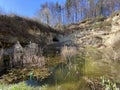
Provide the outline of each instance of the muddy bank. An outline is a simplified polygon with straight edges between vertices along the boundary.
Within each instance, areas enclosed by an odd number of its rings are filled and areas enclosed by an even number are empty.
[[[33,79],[40,80],[42,81],[43,80],[51,75],[51,72],[46,68],[42,68],[32,67],[28,67],[26,68],[12,69],[8,71],[8,73],[1,76],[0,81],[0,83],[17,83],[23,81],[29,80],[30,78],[30,74],[32,71],[33,75]]]

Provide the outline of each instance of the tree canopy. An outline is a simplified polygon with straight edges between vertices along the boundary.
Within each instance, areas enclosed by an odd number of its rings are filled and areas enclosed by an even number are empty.
[[[110,15],[112,13],[119,10],[120,8],[120,0],[66,0],[66,2],[62,4],[62,5],[57,2],[55,3],[52,2],[48,3],[47,2],[41,5],[39,12],[38,10],[39,15],[38,16],[42,22],[43,22],[50,25],[54,25],[58,24],[60,25],[72,23],[76,23],[84,19],[88,18],[92,18],[100,16],[104,16],[106,17]]]

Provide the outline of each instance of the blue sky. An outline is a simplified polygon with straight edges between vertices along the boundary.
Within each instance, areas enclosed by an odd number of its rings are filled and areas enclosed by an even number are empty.
[[[6,11],[4,12],[11,13],[15,13],[19,15],[24,16],[30,17],[34,16],[37,11],[39,10],[40,6],[40,4],[47,2],[56,2],[57,1],[62,4],[63,2],[64,4],[65,0],[0,0],[0,7],[4,10]]]

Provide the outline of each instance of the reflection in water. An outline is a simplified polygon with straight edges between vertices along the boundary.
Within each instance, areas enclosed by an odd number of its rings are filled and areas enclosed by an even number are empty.
[[[41,86],[42,84],[36,80],[28,80],[24,82],[29,86]]]

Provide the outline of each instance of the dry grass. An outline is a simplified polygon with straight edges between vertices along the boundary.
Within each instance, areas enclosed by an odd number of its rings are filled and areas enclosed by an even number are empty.
[[[76,47],[72,46],[63,46],[61,49],[61,56],[63,60],[69,60],[69,59],[77,54],[77,50]]]
[[[21,48],[21,47],[20,45],[21,50],[17,51],[17,48],[14,48],[15,51],[16,49],[15,55],[13,56],[18,56],[16,58],[22,62],[23,66],[30,65],[32,65],[33,67],[33,65],[41,67],[45,65],[45,60],[43,56],[42,55],[42,51],[38,51],[42,49],[39,49],[37,44],[33,43],[31,43],[25,48]],[[18,52],[22,51],[21,52],[21,53]]]
[[[9,66],[7,66],[7,67],[11,66],[9,67],[17,67],[32,66],[36,66],[41,67],[45,65],[45,60],[43,55],[42,57],[42,51],[40,50],[43,50],[39,48],[37,44],[33,43],[31,43],[27,46],[26,47],[22,47],[20,43],[18,42],[13,46],[15,47],[11,48],[11,52],[6,54],[5,53],[4,51],[4,55],[5,57],[1,58],[7,61],[6,63],[9,63]],[[7,59],[4,58],[6,57]]]

